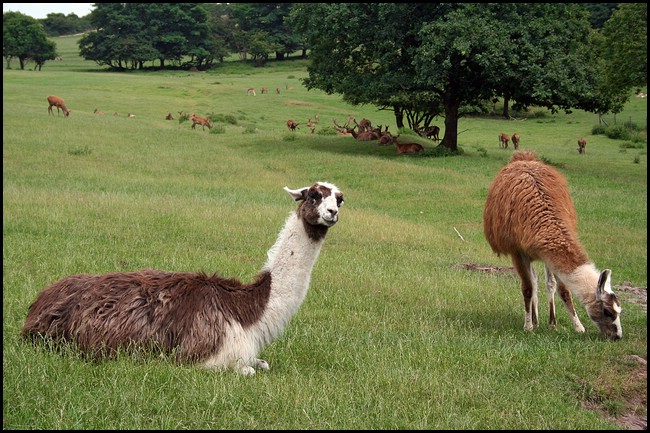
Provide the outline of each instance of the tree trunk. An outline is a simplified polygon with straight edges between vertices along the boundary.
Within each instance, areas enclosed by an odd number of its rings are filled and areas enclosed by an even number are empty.
[[[446,147],[455,153],[457,152],[458,122],[459,101],[453,100],[445,99],[445,133],[440,145]]]
[[[398,130],[402,129],[404,128],[403,117],[403,113],[404,115],[402,108],[398,106],[393,106],[393,110],[394,112],[396,125]]]
[[[511,99],[507,96],[505,96],[503,100],[503,116],[504,118],[509,119],[509,99]]]

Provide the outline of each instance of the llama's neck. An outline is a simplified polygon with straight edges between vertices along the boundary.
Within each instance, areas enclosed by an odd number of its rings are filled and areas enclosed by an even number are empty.
[[[301,219],[296,212],[292,212],[287,219],[274,245],[268,252],[268,258],[263,270],[271,273],[271,290],[264,321],[273,334],[279,333],[284,326],[300,307],[307,293],[310,283],[311,274],[323,243],[323,239],[317,240],[310,238]]]
[[[586,306],[594,302],[596,298],[595,291],[599,281],[600,273],[593,263],[587,263],[577,267],[571,272],[566,274],[558,273],[558,276],[579,300],[582,304]]]

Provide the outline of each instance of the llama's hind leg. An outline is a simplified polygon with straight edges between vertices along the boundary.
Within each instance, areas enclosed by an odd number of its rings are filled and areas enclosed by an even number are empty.
[[[529,257],[521,255],[513,255],[512,260],[515,268],[521,280],[521,289],[524,300],[525,312],[525,319],[524,330],[529,331],[538,326],[538,281],[536,273]]]
[[[570,316],[573,326],[576,331],[580,333],[584,333],[585,329],[580,320],[578,316],[573,303],[572,296],[570,291],[562,281],[558,281],[558,290],[559,294],[565,305]]]
[[[545,265],[545,278],[548,295],[549,311],[549,326],[554,329],[557,327],[556,311],[555,306],[554,297],[556,292],[557,282],[554,274],[549,270],[548,266]]]

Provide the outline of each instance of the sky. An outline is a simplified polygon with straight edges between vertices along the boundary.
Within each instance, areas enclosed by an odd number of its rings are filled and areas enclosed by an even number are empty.
[[[47,15],[51,13],[62,13],[65,15],[69,15],[70,13],[74,13],[79,17],[83,17],[91,12],[93,3],[3,3],[3,13],[10,11],[19,12],[36,19],[42,19],[47,18]]]

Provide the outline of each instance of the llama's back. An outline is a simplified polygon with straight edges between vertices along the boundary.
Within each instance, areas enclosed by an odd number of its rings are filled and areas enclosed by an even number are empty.
[[[270,290],[270,274],[261,274],[253,284],[237,289],[240,281],[197,273],[174,273],[146,270],[137,272],[96,275],[78,275],[65,278],[44,289],[30,307],[22,331],[25,336],[45,336],[57,341],[74,342],[82,352],[96,356],[110,356],[121,348],[127,349],[132,345],[160,350],[166,353],[179,349],[178,359],[182,361],[200,361],[220,351],[229,324],[235,322],[245,328],[259,319],[268,301]]]
[[[555,169],[538,160],[533,152],[521,151],[514,153],[510,161],[497,175],[489,189],[484,212],[484,232],[487,240],[495,253],[510,255],[524,253],[532,259],[547,259],[559,262],[557,265],[566,269],[565,265],[571,269],[587,261],[587,257],[577,238],[577,216],[565,178]]]

